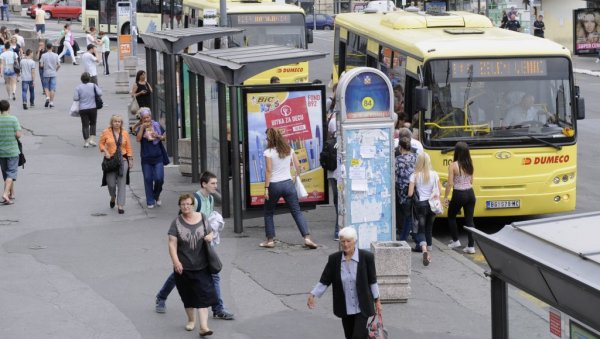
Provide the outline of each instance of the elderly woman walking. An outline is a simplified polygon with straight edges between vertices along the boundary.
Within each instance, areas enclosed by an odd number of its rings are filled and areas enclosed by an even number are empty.
[[[295,186],[295,181],[292,180],[290,169],[292,162],[296,170],[296,176],[295,180],[300,180],[299,176],[301,171],[300,164],[293,150],[284,138],[280,130],[274,128],[270,128],[266,130],[267,138],[267,148],[264,153],[266,167],[265,180],[265,191],[264,216],[266,237],[266,241],[259,244],[260,247],[269,248],[274,248],[275,226],[273,220],[274,211],[278,201],[283,197],[290,210],[292,215],[301,234],[304,239],[304,245],[312,250],[318,247],[310,238],[307,222],[300,208],[299,202]]]
[[[333,285],[333,311],[336,316],[342,319],[342,323],[346,339],[363,339],[368,337],[367,330],[367,324],[368,318],[376,314],[381,314],[382,309],[379,294],[374,256],[371,252],[356,248],[357,232],[353,227],[344,227],[339,233],[341,250],[330,255],[319,282],[315,286],[308,296],[307,304],[310,309],[314,309],[316,305],[315,297],[322,297],[329,285]]]
[[[141,122],[136,133],[136,140],[141,143],[140,153],[142,170],[144,179],[144,183],[147,206],[150,210],[156,205],[161,206],[160,196],[164,180],[164,176],[163,147],[162,142],[165,138],[164,130],[157,121],[152,120],[150,108],[144,107],[139,110]]]
[[[125,214],[124,210],[126,195],[126,185],[129,184],[129,172],[133,167],[133,154],[129,135],[126,130],[122,127],[123,121],[122,117],[118,115],[112,115],[110,120],[109,127],[104,130],[101,135],[98,146],[105,159],[109,159],[115,156],[120,157],[121,165],[116,171],[104,172],[102,180],[102,186],[108,186],[110,198],[109,207],[114,208],[115,204],[115,200],[118,207],[118,214]]]
[[[188,319],[185,329],[191,332],[195,327],[195,314],[197,309],[199,324],[199,335],[203,337],[212,335],[213,331],[208,328],[208,307],[216,303],[217,298],[211,274],[208,269],[208,259],[205,254],[204,246],[209,246],[213,238],[213,233],[208,231],[207,220],[206,216],[196,210],[193,194],[182,194],[179,198],[180,215],[172,222],[168,232],[168,241],[169,253],[172,261],[175,274],[175,283],[185,308]]]
[[[95,95],[102,96],[102,91],[98,86],[91,82],[91,76],[87,71],[81,74],[81,81],[82,83],[75,88],[74,93],[73,100],[79,102],[79,112],[81,120],[84,143],[83,147],[86,148],[97,145],[95,141],[96,132],[97,110]]]

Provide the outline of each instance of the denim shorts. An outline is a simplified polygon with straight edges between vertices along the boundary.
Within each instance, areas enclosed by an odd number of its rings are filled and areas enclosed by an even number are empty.
[[[0,167],[2,172],[3,180],[10,178],[14,181],[16,181],[17,177],[18,166],[19,156],[15,156],[17,157],[0,158]]]
[[[36,32],[42,32],[40,33],[45,34],[45,24],[36,24],[35,27],[36,28]]]
[[[43,88],[52,91],[56,91],[56,86],[57,82],[56,81],[56,77],[43,77]]]
[[[17,75],[14,70],[13,68],[5,68],[4,72],[4,76],[7,77],[13,77]]]

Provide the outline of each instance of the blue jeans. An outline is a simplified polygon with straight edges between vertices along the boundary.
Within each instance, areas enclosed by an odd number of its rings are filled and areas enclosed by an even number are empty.
[[[397,207],[396,212],[396,231],[397,241],[406,241],[410,232],[412,228],[412,219],[411,215],[412,211],[412,201],[408,199],[405,203],[401,204],[396,203]]]
[[[4,4],[1,7],[1,20],[5,20],[6,17],[6,21],[9,21],[9,16],[8,5]]]
[[[142,163],[142,169],[144,180],[145,196],[146,194],[147,205],[154,205],[159,198],[162,191],[162,187],[164,182],[164,167],[163,163],[159,161],[158,163],[152,164]]]
[[[280,182],[271,182],[269,186],[269,199],[265,201],[264,208],[264,215],[266,238],[275,238],[275,228],[273,220],[274,211],[276,207],[278,200],[283,197],[293,217],[300,232],[303,237],[309,235],[308,226],[300,207],[294,182],[291,180],[287,180]]]
[[[171,292],[175,287],[175,274],[174,272],[169,275],[169,276],[158,293],[156,297],[159,299],[166,300]]]
[[[418,202],[416,207],[417,211],[417,219],[419,224],[418,231],[416,237],[416,241],[418,246],[432,246],[432,233],[433,225],[436,215],[430,210],[429,202],[426,200]]]
[[[22,99],[24,104],[28,103],[27,102],[27,94],[29,90],[30,98],[30,104],[32,105],[34,104],[34,100],[35,94],[33,81],[22,81]]]

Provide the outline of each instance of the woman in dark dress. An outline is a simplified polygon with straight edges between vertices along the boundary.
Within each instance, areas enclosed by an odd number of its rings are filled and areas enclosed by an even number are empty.
[[[202,213],[197,212],[194,203],[194,197],[190,194],[182,194],[179,198],[179,205],[181,213],[172,223],[168,232],[168,238],[169,253],[173,264],[175,275],[175,283],[185,308],[188,319],[185,329],[191,332],[195,327],[195,313],[198,308],[200,335],[202,337],[212,335],[213,331],[208,328],[208,307],[215,304],[217,300],[212,278],[208,268],[208,263],[203,246],[209,246],[213,238],[212,232],[205,233],[207,229],[205,217]]]
[[[143,107],[151,107],[151,95],[153,91],[151,87],[146,80],[146,72],[143,70],[139,70],[136,75],[135,83],[133,84],[131,92],[131,96],[136,98],[138,104],[140,108]]]

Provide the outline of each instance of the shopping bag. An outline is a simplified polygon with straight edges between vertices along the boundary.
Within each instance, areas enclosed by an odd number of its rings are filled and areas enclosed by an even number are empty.
[[[309,195],[308,194],[306,190],[301,181],[300,177],[297,177],[296,181],[295,186],[297,193],[298,198],[305,198]]]
[[[381,314],[375,314],[372,320],[368,323],[367,327],[368,331],[368,338],[371,339],[388,339],[388,333],[386,329],[384,327],[383,320]]]
[[[70,116],[73,117],[80,117],[79,110],[79,101],[73,101],[73,102],[70,108]]]

